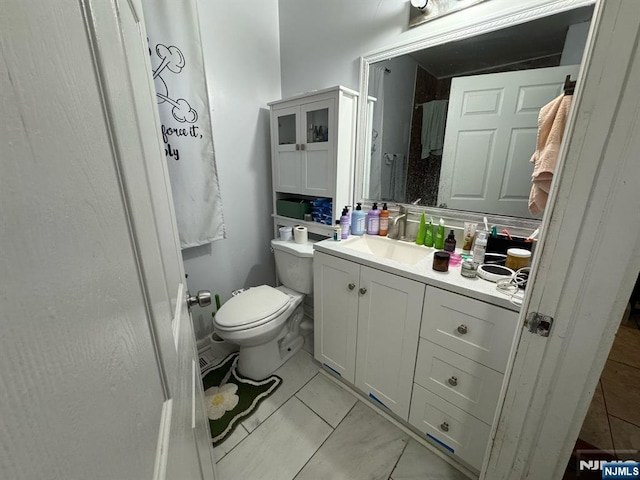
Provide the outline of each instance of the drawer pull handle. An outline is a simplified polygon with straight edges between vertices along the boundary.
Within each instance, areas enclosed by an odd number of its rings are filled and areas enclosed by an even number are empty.
[[[353,283],[349,283],[348,286],[349,290],[353,290],[354,289],[356,285]]]
[[[449,430],[449,424],[447,422],[443,422],[440,426],[440,429],[444,432],[448,432]]]
[[[448,379],[448,383],[452,386],[457,386],[458,382],[458,381],[457,377],[453,376]]]
[[[466,334],[468,331],[468,327],[465,325],[463,324],[457,327],[457,329],[458,333],[462,335]]]
[[[367,289],[363,287],[359,289],[360,294],[364,295],[365,293],[366,295]]]

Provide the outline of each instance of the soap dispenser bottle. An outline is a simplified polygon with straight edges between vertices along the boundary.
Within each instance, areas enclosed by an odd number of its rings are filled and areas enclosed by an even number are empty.
[[[433,224],[433,219],[431,216],[429,223],[426,228],[424,240],[424,246],[431,247],[435,246],[434,245]]]
[[[367,234],[374,235],[378,235],[379,231],[380,211],[378,210],[377,203],[374,203],[371,210],[368,212],[367,219]]]
[[[383,203],[382,211],[380,213],[379,236],[387,236],[388,232],[389,213],[388,210],[387,203]]]
[[[348,207],[346,205],[343,209],[342,214],[340,218],[341,236],[341,239],[347,239],[349,234],[350,223]]]
[[[435,248],[438,249],[444,249],[445,233],[444,221],[441,217],[438,227],[435,240]]]
[[[361,203],[357,203],[357,206],[355,210],[352,214],[351,225],[351,235],[363,235],[365,232],[365,213],[362,209]]]

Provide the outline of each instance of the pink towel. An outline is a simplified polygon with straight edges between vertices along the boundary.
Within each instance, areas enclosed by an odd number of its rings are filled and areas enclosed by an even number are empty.
[[[551,183],[556,166],[559,149],[563,136],[572,99],[572,95],[561,95],[550,102],[541,109],[538,120],[538,132],[536,149],[530,161],[535,165],[532,176],[532,186],[529,199],[529,211],[534,215],[543,211],[546,205]]]

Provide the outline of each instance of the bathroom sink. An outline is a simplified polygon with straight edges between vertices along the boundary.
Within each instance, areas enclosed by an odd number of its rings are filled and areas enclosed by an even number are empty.
[[[395,261],[409,265],[413,265],[423,260],[433,252],[433,248],[426,247],[391,239],[387,237],[365,235],[361,237],[351,238],[342,242],[343,247],[382,258]]]

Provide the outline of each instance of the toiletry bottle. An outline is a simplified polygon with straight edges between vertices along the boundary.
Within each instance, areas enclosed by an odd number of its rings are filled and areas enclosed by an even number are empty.
[[[335,224],[333,231],[333,240],[336,241],[340,241],[341,239],[341,221],[338,219],[336,219]]]
[[[425,240],[426,229],[425,220],[425,215],[426,214],[422,213],[421,217],[418,231],[415,239],[415,243],[418,245],[423,245]]]
[[[367,234],[374,235],[378,235],[379,231],[380,211],[378,210],[377,203],[374,203],[371,210],[368,212],[367,219]]]
[[[425,236],[424,241],[424,246],[431,247],[433,247],[434,243],[433,228],[433,219],[431,216],[429,223],[426,228]]]
[[[357,206],[355,210],[352,214],[351,231],[351,235],[363,235],[365,231],[365,213],[362,209],[361,203],[357,203]]]
[[[444,249],[445,233],[444,220],[441,218],[439,222],[435,239],[435,248],[438,249]]]
[[[340,218],[341,236],[341,239],[347,239],[349,234],[350,222],[348,207],[346,205],[343,209],[342,214]]]
[[[488,232],[480,231],[477,235],[473,249],[473,260],[474,264],[479,265],[483,263],[486,251],[487,241],[487,236]]]
[[[444,249],[445,251],[454,252],[455,250],[456,242],[454,234],[454,230],[450,230],[450,232],[446,240],[445,239]]]
[[[383,203],[382,211],[380,213],[379,236],[385,236],[389,233],[388,232],[389,212],[388,211],[387,203]]]

